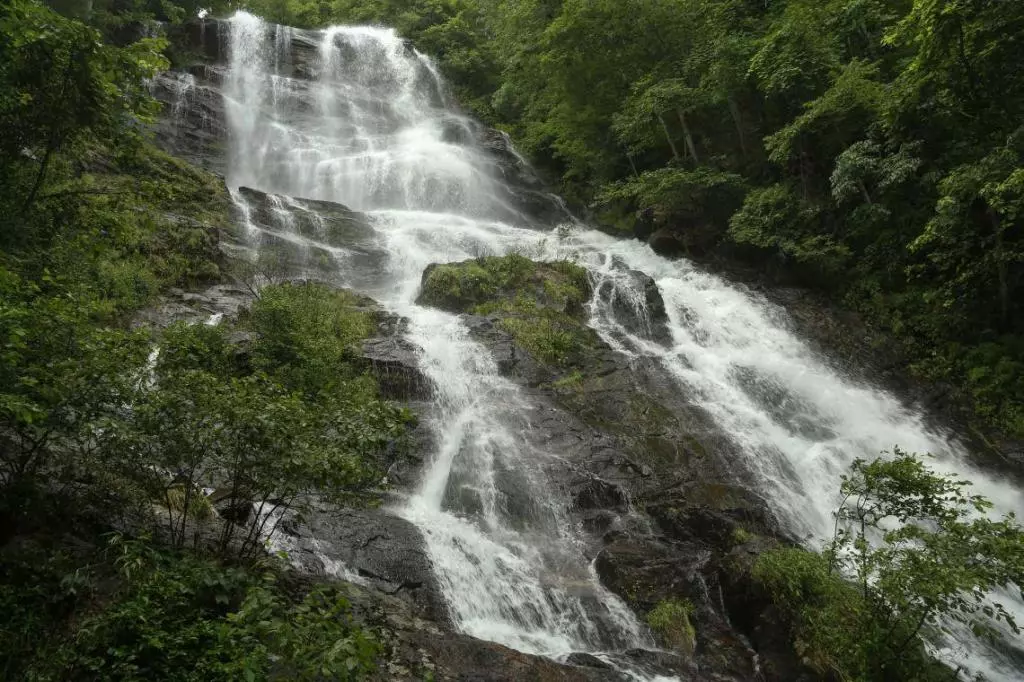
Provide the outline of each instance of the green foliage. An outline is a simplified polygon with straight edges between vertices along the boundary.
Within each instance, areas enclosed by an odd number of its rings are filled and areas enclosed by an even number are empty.
[[[0,560],[5,580],[0,599],[14,609],[6,611],[9,625],[0,650],[10,679],[51,680],[283,680],[358,680],[373,672],[381,647],[373,634],[352,625],[347,599],[339,589],[326,585],[293,597],[286,589],[281,572],[274,566],[228,567],[209,560],[159,551],[145,542],[113,536],[108,551],[91,555],[91,572],[65,573],[76,563],[65,557],[43,562],[40,574],[32,575],[25,570],[33,555],[27,552]],[[38,649],[39,642],[16,642],[13,638],[34,635],[49,635],[48,646]]]
[[[267,286],[234,331],[244,332],[249,346],[243,349],[227,337],[233,331],[225,326],[176,325],[166,330],[150,386],[134,398],[131,418],[118,424],[116,450],[121,466],[149,496],[164,505],[174,545],[185,546],[190,524],[209,520],[208,507],[196,498],[202,487],[214,487],[225,508],[235,510],[254,504],[256,510],[221,526],[220,551],[254,552],[274,530],[284,510],[304,510],[314,495],[337,502],[362,500],[382,480],[380,466],[388,452],[400,453],[408,413],[378,398],[376,383],[365,373],[352,348],[372,330],[370,314],[359,308],[356,296],[311,283]],[[236,531],[241,532],[241,546],[233,547]],[[171,481],[163,472],[177,472]]]
[[[882,85],[877,82],[877,70],[874,66],[858,61],[852,61],[837,75],[830,88],[818,98],[804,104],[804,112],[780,130],[765,138],[765,145],[771,161],[783,165],[802,152],[805,146],[820,148],[830,144],[834,150],[841,150],[851,143],[850,137],[855,136],[871,122],[884,96]]]
[[[810,267],[822,276],[831,277],[841,271],[849,255],[849,249],[837,239],[823,232],[820,208],[802,200],[788,187],[783,184],[751,191],[740,210],[731,217],[729,229],[729,237],[738,244],[754,246]]]
[[[552,383],[552,387],[559,390],[567,390],[578,391],[582,390],[584,382],[584,376],[579,370],[575,370],[562,378]]]
[[[4,196],[5,222],[12,219],[25,220],[41,194],[60,153],[80,155],[89,144],[134,141],[138,134],[125,124],[127,120],[149,121],[155,112],[154,102],[145,90],[144,80],[168,64],[160,54],[166,44],[162,39],[148,38],[121,49],[104,43],[96,30],[76,20],[62,17],[34,0],[13,0],[0,11],[0,125],[5,131],[0,148],[0,178],[5,189]],[[0,234],[5,240],[24,240],[32,235],[5,229]]]
[[[647,621],[652,630],[658,634],[667,645],[677,650],[691,655],[695,645],[696,634],[690,618],[694,612],[694,606],[690,601],[677,599],[665,599],[658,603],[655,607],[647,616]]]
[[[0,606],[3,610],[5,625],[0,631],[0,676],[6,680],[24,679],[23,672],[27,662],[36,659],[45,659],[53,650],[53,645],[64,633],[64,623],[75,611],[92,598],[95,586],[92,566],[81,557],[72,556],[64,549],[26,543],[16,551],[6,548],[0,555]]]
[[[626,202],[654,209],[655,219],[662,224],[691,224],[696,222],[724,227],[731,216],[743,202],[744,192],[744,181],[739,175],[729,172],[715,171],[705,167],[691,170],[670,167],[645,172],[640,175],[607,187],[597,198],[603,202]]]
[[[352,363],[359,345],[374,329],[372,314],[359,307],[361,302],[356,295],[346,291],[337,291],[316,283],[285,284],[265,287],[241,323],[259,335],[251,356],[254,368],[273,374],[286,388],[312,395],[334,388],[338,382],[356,378]],[[372,394],[376,387],[368,386]]]
[[[143,335],[97,327],[93,317],[104,309],[87,291],[72,292],[63,288],[60,281],[47,274],[39,284],[25,281],[13,272],[0,268],[0,425],[6,442],[0,457],[1,515],[7,533],[22,519],[30,518],[36,486],[44,473],[55,486],[87,474],[95,464],[98,450],[108,441],[111,434],[103,429],[111,410],[121,397],[133,390],[134,378],[124,372],[125,368],[140,365],[146,356]]]
[[[938,680],[942,668],[929,662],[920,638],[947,630],[951,623],[962,623],[983,634],[996,621],[1003,621],[1016,633],[1018,627],[1000,604],[990,602],[987,593],[996,587],[1012,588],[1024,568],[1024,533],[1013,517],[995,521],[984,514],[992,507],[986,499],[969,493],[967,482],[931,472],[920,459],[896,449],[891,460],[857,461],[842,483],[843,504],[837,511],[836,533],[826,553],[819,554],[795,548],[782,548],[762,554],[753,571],[775,600],[795,618],[797,650],[821,672],[832,672],[847,680]]]

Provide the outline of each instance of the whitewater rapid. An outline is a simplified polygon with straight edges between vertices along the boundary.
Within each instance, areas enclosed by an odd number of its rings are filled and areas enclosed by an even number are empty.
[[[844,375],[794,335],[783,310],[685,260],[665,260],[637,241],[616,239],[574,223],[554,232],[541,230],[509,198],[494,159],[470,141],[474,125],[451,106],[435,66],[388,28],[334,27],[318,32],[273,26],[241,11],[230,20],[229,66],[224,89],[230,140],[228,183],[235,188],[243,186],[298,199],[279,199],[280,228],[274,236],[260,233],[267,228],[249,224],[252,244],[285,239],[321,277],[327,253],[335,282],[361,290],[410,321],[409,339],[422,349],[421,366],[436,388],[435,448],[418,489],[398,512],[420,528],[455,625],[464,632],[527,652],[560,657],[576,650],[601,654],[654,645],[647,630],[621,600],[602,587],[568,518],[567,502],[548,481],[544,470],[558,455],[530,443],[530,406],[457,316],[415,305],[422,273],[427,264],[516,252],[540,259],[570,258],[587,267],[596,283],[612,282],[615,294],[640,307],[643,296],[628,271],[638,270],[654,278],[666,302],[672,343],[661,345],[617,325],[606,301],[593,301],[591,325],[614,347],[628,355],[653,358],[736,444],[736,476],[756,487],[791,534],[815,546],[831,535],[840,477],[856,458],[871,458],[898,445],[908,451],[934,454],[933,467],[965,476],[1003,512],[1024,513],[1021,490],[972,466],[954,437],[931,429],[920,415],[884,391]],[[290,231],[288,216],[302,208],[302,199],[338,202],[368,215],[374,235],[358,249],[342,249]],[[943,644],[941,653],[996,681],[1020,679],[1007,659],[969,638]],[[1024,623],[1024,607],[1018,599],[1006,605]]]

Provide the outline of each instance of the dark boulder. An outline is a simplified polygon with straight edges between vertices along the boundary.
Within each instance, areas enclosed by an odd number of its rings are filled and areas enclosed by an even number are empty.
[[[687,255],[687,245],[678,233],[668,228],[662,228],[653,232],[648,239],[648,243],[654,252],[660,255],[672,258]]]
[[[712,554],[698,545],[672,544],[655,537],[639,537],[621,536],[612,538],[596,559],[595,566],[603,585],[622,597],[634,608],[643,613],[650,611],[662,600],[677,597],[699,601],[705,589],[702,571],[707,567]]]
[[[254,296],[246,287],[230,284],[218,284],[197,292],[189,292],[174,288],[170,289],[160,298],[156,304],[137,313],[132,321],[133,326],[148,326],[156,328],[163,328],[175,322],[186,322],[192,324],[207,323],[223,318],[234,317],[240,309],[250,304]]]
[[[645,273],[629,269],[627,282],[609,278],[599,284],[598,296],[610,308],[613,319],[629,332],[665,344],[671,342],[671,333],[668,326],[668,317],[664,300],[656,281]]]
[[[605,670],[613,670],[612,666],[593,655],[584,653],[574,653],[565,658],[566,663],[580,667],[593,668]]]
[[[618,486],[594,477],[574,487],[573,500],[573,508],[580,511],[589,510],[624,510],[628,504],[628,500],[623,490]]]
[[[637,212],[633,232],[635,238],[646,243],[653,233],[658,229],[655,218],[655,212],[653,208],[647,208]]]
[[[673,489],[663,490],[645,500],[645,509],[667,536],[680,541],[696,541],[727,551],[734,545],[736,535],[752,531],[768,535],[775,531],[776,525],[764,499],[749,490],[730,484],[707,481],[685,483]]]

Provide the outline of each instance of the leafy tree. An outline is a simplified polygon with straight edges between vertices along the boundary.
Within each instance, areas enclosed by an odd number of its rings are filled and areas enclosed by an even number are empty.
[[[927,254],[928,265],[918,269],[918,275],[924,275],[937,284],[928,295],[952,320],[971,325],[980,311],[985,311],[984,317],[999,331],[1015,330],[1020,319],[1015,293],[1024,285],[1024,237],[1019,230],[1024,214],[1024,129],[1015,133],[1008,142],[977,162],[957,167],[939,183],[940,196],[934,215],[920,235],[908,246],[912,251]]]
[[[97,453],[110,434],[103,428],[107,418],[132,388],[133,377],[124,368],[140,366],[146,352],[142,336],[98,327],[89,317],[99,306],[86,290],[77,294],[65,291],[51,277],[44,277],[43,287],[23,280],[8,270],[0,269],[0,431],[0,484],[4,535],[15,532],[22,521],[31,519],[43,480],[55,491],[91,473]]]
[[[996,0],[915,0],[908,13],[891,26],[885,37],[885,45],[912,49],[913,56],[896,79],[896,84],[901,90],[897,111],[908,116],[908,123],[916,117],[910,109],[919,108],[929,112],[931,119],[925,127],[944,131],[960,130],[957,136],[977,141],[1006,131],[1006,126],[1015,124],[1024,106],[1024,84],[1020,77],[1024,63],[1024,57],[1016,46],[1016,39],[1024,30],[1024,9],[1017,3],[1007,3]]]
[[[995,588],[1015,589],[1024,568],[1024,533],[1012,515],[999,521],[988,517],[992,504],[969,490],[969,482],[930,471],[920,458],[895,449],[892,459],[855,462],[841,485],[843,500],[836,513],[836,532],[824,555],[789,548],[770,551],[759,559],[754,571],[779,604],[795,616],[798,647],[822,672],[831,671],[848,680],[939,680],[942,668],[930,663],[922,647],[922,637],[934,637],[962,623],[982,633],[1001,621],[1017,634],[1017,625],[1004,607],[989,598]]]
[[[34,0],[15,0],[0,11],[0,124],[6,130],[0,148],[0,181],[4,182],[7,208],[15,212],[5,218],[2,238],[7,242],[25,238],[24,230],[16,230],[12,217],[24,218],[39,197],[59,152],[74,151],[81,154],[88,144],[117,142],[134,137],[133,124],[150,121],[155,111],[153,99],[145,91],[144,80],[168,65],[161,52],[166,43],[162,39],[148,38],[122,49],[104,43],[97,31],[78,21],[62,17]]]
[[[734,173],[713,171],[705,167],[691,170],[670,167],[646,172],[632,179],[609,186],[599,196],[599,201],[605,202],[626,201],[653,209],[654,219],[658,224],[711,224],[720,227],[726,224],[733,213],[742,202],[745,188],[742,177]]]
[[[840,68],[840,50],[834,33],[826,29],[828,7],[819,3],[799,0],[781,5],[783,11],[757,42],[758,50],[750,59],[749,72],[766,96],[775,100],[787,111],[795,111],[802,103],[814,98],[821,93]]]
[[[780,164],[795,162],[796,172],[805,188],[815,178],[821,178],[822,174],[813,172],[815,166],[831,166],[834,157],[842,152],[872,122],[883,95],[882,87],[875,79],[875,69],[870,65],[855,61],[846,65],[826,92],[804,105],[804,112],[784,127],[766,138],[765,143],[771,161]]]
[[[227,327],[175,326],[164,333],[160,358],[153,369],[152,383],[137,398],[128,419],[119,425],[120,440],[116,444],[129,475],[136,477],[151,499],[161,501],[174,545],[180,547],[196,539],[188,534],[205,515],[201,488],[213,488],[229,522],[221,525],[220,551],[253,553],[275,529],[283,511],[307,511],[315,497],[333,502],[365,500],[382,479],[380,465],[386,452],[400,449],[407,413],[379,399],[374,381],[363,372],[351,349],[372,331],[368,314],[357,308],[354,296],[312,284],[267,286],[242,322],[256,338],[244,351],[229,341]],[[234,545],[237,530],[243,533],[239,547]]]
[[[820,229],[823,223],[820,208],[801,199],[789,186],[780,184],[770,187],[753,190],[748,194],[742,207],[731,218],[728,229],[730,238],[738,244],[751,246],[768,251],[783,259],[810,266],[820,274],[830,275],[839,271],[849,255],[849,249],[839,240]]]
[[[114,598],[83,618],[73,637],[60,639],[50,657],[38,657],[29,665],[30,680],[154,680],[182,682],[282,679],[312,681],[328,679],[345,681],[363,679],[374,670],[381,645],[373,634],[352,624],[348,600],[339,589],[329,586],[303,590],[304,596],[290,597],[277,566],[264,564],[253,569],[222,566],[208,560],[159,551],[143,541],[112,536],[109,555],[101,559],[104,570],[110,562],[117,573],[106,578],[122,584]]]

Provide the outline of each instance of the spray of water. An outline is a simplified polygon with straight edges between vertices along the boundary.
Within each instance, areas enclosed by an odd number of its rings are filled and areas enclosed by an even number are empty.
[[[871,457],[898,444],[907,450],[934,453],[937,469],[964,473],[1003,511],[1024,511],[1020,490],[972,468],[960,447],[885,392],[849,379],[818,357],[792,333],[781,310],[685,261],[667,261],[643,246],[579,227],[558,238],[539,232],[508,200],[493,159],[465,137],[473,125],[448,106],[442,82],[429,59],[411,49],[390,29],[336,26],[318,33],[271,26],[244,12],[230,20],[229,67],[224,90],[231,141],[229,183],[301,199],[278,200],[273,243],[296,246],[298,261],[332,253],[334,280],[359,288],[410,320],[410,337],[422,350],[421,366],[436,386],[435,449],[420,486],[400,512],[421,529],[454,623],[466,633],[529,652],[559,657],[570,651],[605,652],[652,645],[648,634],[622,602],[601,587],[567,520],[566,502],[547,480],[556,457],[530,441],[530,406],[514,385],[503,379],[485,349],[471,339],[459,317],[415,305],[422,270],[429,264],[514,251],[578,260],[592,272],[598,294],[591,305],[591,325],[615,348],[628,355],[654,357],[737,443],[736,474],[760,489],[789,530],[813,544],[829,536],[839,477],[856,457]],[[302,228],[303,199],[339,202],[368,214],[373,232],[355,252],[330,245]],[[654,277],[665,299],[669,320],[666,338],[629,330],[617,318],[615,302],[628,306],[649,325],[642,285],[630,270]],[[1018,679],[1007,657],[964,637],[944,652],[994,680]],[[1024,622],[1024,605],[1009,598],[1003,602]],[[265,227],[252,226],[250,237],[259,245]]]

